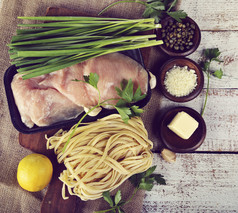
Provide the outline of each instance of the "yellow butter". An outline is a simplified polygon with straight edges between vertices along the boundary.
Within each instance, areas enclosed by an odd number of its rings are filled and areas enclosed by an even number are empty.
[[[180,112],[179,111],[167,127],[171,130],[180,137],[184,139],[189,139],[191,136],[195,131],[198,127],[199,123],[192,117],[190,115],[183,111]]]

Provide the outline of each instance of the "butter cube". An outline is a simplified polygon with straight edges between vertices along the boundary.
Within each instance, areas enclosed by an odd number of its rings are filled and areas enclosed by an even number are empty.
[[[171,130],[180,137],[184,139],[189,139],[190,137],[195,131],[198,127],[199,123],[192,117],[190,115],[183,111],[180,112],[179,111],[167,127]]]

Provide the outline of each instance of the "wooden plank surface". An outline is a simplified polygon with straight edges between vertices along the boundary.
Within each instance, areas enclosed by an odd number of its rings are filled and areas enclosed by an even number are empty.
[[[167,185],[163,186],[156,186],[151,192],[147,192],[143,204],[143,213],[168,212],[238,212],[238,181],[237,177],[238,169],[238,155],[232,153],[238,151],[238,121],[237,117],[238,89],[238,58],[237,54],[238,46],[238,12],[236,0],[226,1],[201,0],[197,1],[179,1],[179,8],[185,10],[198,24],[202,32],[202,39],[198,50],[188,57],[198,62],[201,58],[201,54],[204,48],[211,48],[218,47],[222,52],[221,56],[224,61],[222,68],[225,76],[221,79],[211,78],[209,96],[207,106],[204,117],[207,125],[207,136],[203,144],[197,151],[209,153],[177,154],[177,159],[174,164],[170,164],[162,160],[157,153],[154,157],[154,163],[157,167],[156,171],[164,175],[167,181]],[[147,105],[144,117],[148,117],[147,113],[151,113],[151,119],[157,117],[166,107],[177,106],[188,106],[200,112],[204,101],[206,89],[205,88],[198,98],[190,102],[181,104],[172,102],[162,97],[159,91],[154,91],[152,98],[158,101],[158,105]],[[146,126],[155,145],[155,152],[160,143],[155,127],[147,121]],[[159,56],[150,60],[150,68],[155,75],[161,63],[158,62]],[[209,154],[211,152],[229,152],[233,154]],[[155,57],[158,52],[157,48],[151,48]]]
[[[201,43],[199,47],[196,52],[195,52],[188,57],[197,62],[201,60],[202,51],[206,48],[213,48],[218,47],[221,52],[221,59],[225,62],[221,64],[216,63],[212,63],[211,69],[215,70],[218,69],[222,68],[224,75],[221,80],[213,77],[212,76],[210,83],[210,87],[213,88],[238,88],[238,52],[237,54],[238,46],[238,31],[222,31],[214,32],[208,31],[204,31],[200,34],[202,34],[202,38]],[[206,89],[206,80],[205,81],[205,86],[204,86]]]
[[[237,176],[238,166],[238,155],[210,154],[178,154],[176,163],[170,164],[162,161],[159,155],[154,155],[154,163],[157,167],[155,172],[162,174],[167,179],[167,185],[161,186],[159,185],[155,186],[151,192],[146,192],[143,205],[143,213],[153,213],[158,212],[162,213],[164,212],[169,213],[186,212],[190,213],[195,212],[201,212],[205,213],[212,212],[238,212],[238,180]]]
[[[237,0],[228,0],[230,1],[222,0],[217,1],[211,0],[201,0],[191,1],[181,0],[178,5],[178,9],[181,9],[187,12],[189,16],[193,17],[193,18],[198,24],[201,30],[213,30],[217,31],[224,30],[238,30],[238,27],[237,22],[238,24],[237,7],[238,3]]]
[[[238,96],[238,56],[237,52],[238,48],[238,36],[237,32],[238,26],[238,0],[227,1],[200,0],[198,1],[179,1],[178,8],[186,11],[198,24],[201,30],[202,38],[201,43],[198,50],[188,57],[197,62],[201,60],[202,49],[218,47],[222,53],[221,57],[224,62],[222,66],[224,73],[223,79],[210,78],[210,91],[206,110],[204,116],[207,127],[207,136],[203,144],[197,151],[200,153],[186,154],[176,154],[177,158],[175,164],[170,164],[162,160],[158,153],[154,157],[154,162],[157,166],[157,172],[163,174],[167,181],[167,185],[163,186],[157,186],[150,192],[146,192],[143,207],[143,213],[168,212],[185,212],[189,213],[194,212],[238,212],[238,181],[237,177],[238,169],[238,154],[234,154],[238,152],[238,114],[237,110]],[[174,106],[188,106],[200,112],[204,101],[206,89],[204,89],[202,93],[193,101],[186,103],[174,103],[162,97],[158,94],[154,93],[153,98],[158,100],[158,106],[148,106],[148,108],[154,110],[153,115],[156,116],[167,107]],[[155,131],[150,131],[151,136],[155,142],[155,149],[160,143]],[[156,66],[159,64],[156,58],[152,60],[150,65],[152,70],[156,70]],[[211,68],[215,69],[217,64],[213,64]],[[156,48],[153,48],[152,52],[157,53]],[[221,152],[231,154],[217,154]],[[206,75],[204,88],[206,88]],[[151,128],[150,124],[146,124]]]

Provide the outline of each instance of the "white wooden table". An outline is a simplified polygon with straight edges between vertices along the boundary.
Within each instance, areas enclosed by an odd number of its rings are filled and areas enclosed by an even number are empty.
[[[212,78],[210,82],[210,87],[208,101],[204,116],[207,127],[207,136],[202,146],[193,153],[185,154],[177,154],[177,159],[175,163],[171,164],[162,160],[158,153],[154,155],[154,163],[157,167],[156,172],[164,175],[168,185],[162,186],[158,185],[153,188],[151,192],[146,192],[143,207],[143,213],[151,212],[238,212],[238,106],[238,11],[238,0],[232,0],[228,1],[222,0],[217,1],[209,0],[197,0],[195,1],[179,1],[178,8],[187,12],[189,16],[195,20],[201,29],[202,38],[201,43],[197,51],[188,57],[198,62],[201,57],[202,50],[205,48],[213,48],[218,47],[222,53],[221,57],[224,61],[222,67],[224,74],[223,79]],[[205,98],[206,86],[206,80],[204,90],[198,98],[185,104],[176,104],[164,98],[159,94],[153,93],[154,98],[160,97],[160,102],[157,108],[151,109],[151,106],[147,106],[148,110],[154,110],[154,114],[165,107],[179,105],[188,106],[200,112]],[[150,67],[157,63],[152,61]],[[150,137],[154,138],[153,133]]]

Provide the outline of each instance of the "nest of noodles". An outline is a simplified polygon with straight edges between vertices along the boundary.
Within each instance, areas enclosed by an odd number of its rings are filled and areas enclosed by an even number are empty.
[[[79,197],[83,200],[94,200],[102,197],[102,193],[105,191],[112,191],[120,185],[132,175],[146,171],[151,166],[153,157],[151,150],[154,144],[148,139],[148,135],[143,123],[139,117],[132,117],[126,125],[118,114],[114,114],[84,125],[77,128],[72,137],[64,152],[62,152],[65,144],[74,127],[73,127],[68,131],[59,130],[55,135],[47,139],[47,149],[54,149],[55,154],[57,154],[57,159],[59,163],[64,163],[66,168],[60,175],[59,179],[63,182],[62,193],[62,197],[65,199],[69,198],[65,196],[65,187],[66,185],[70,195],[75,195]]]

